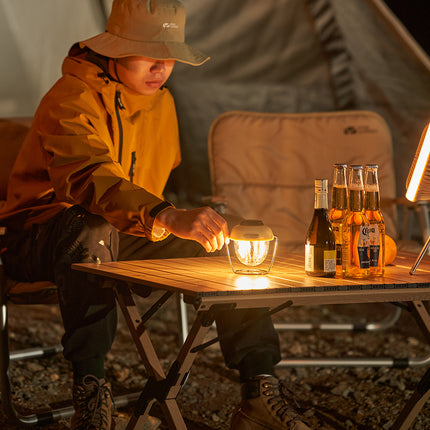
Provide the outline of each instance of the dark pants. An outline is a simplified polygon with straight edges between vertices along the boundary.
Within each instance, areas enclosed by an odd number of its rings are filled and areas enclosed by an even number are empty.
[[[65,332],[62,340],[65,358],[72,362],[76,382],[88,373],[100,377],[104,376],[104,359],[112,344],[116,329],[117,319],[115,299],[113,289],[103,288],[94,276],[70,269],[71,263],[124,260],[205,256],[215,254],[207,254],[201,245],[196,242],[178,238],[172,235],[160,242],[152,242],[145,238],[121,234],[101,217],[89,213],[77,205],[61,212],[45,224],[34,225],[30,231],[9,231],[6,238],[7,250],[3,256],[3,263],[7,274],[14,279],[25,281],[50,280],[56,283]],[[269,317],[257,319],[250,327],[233,336],[220,341],[227,367],[239,369],[242,380],[262,373],[272,373],[274,365],[280,360],[278,336]],[[264,310],[254,309],[221,312],[215,317],[219,335],[234,329],[250,318],[256,318]]]

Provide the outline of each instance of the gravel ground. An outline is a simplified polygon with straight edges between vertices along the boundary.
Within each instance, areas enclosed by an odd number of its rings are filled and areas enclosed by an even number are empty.
[[[312,429],[389,429],[426,370],[423,366],[405,369],[373,368],[281,368],[277,375],[286,380]],[[280,332],[283,357],[346,357],[385,356],[394,357],[422,357],[430,354],[430,349],[409,313],[404,310],[396,326],[380,332],[366,333],[353,332],[291,331]],[[225,368],[218,345],[214,345],[198,355],[187,382],[181,392],[178,402],[189,429],[228,429],[231,414],[240,397],[237,372]],[[25,411],[30,407],[43,408],[64,404],[71,395],[71,366],[59,355],[34,361],[16,362],[12,364],[11,375],[14,386],[14,396],[19,411]],[[10,306],[11,341],[14,348],[28,348],[44,343],[56,344],[63,332],[57,306]],[[140,362],[124,322],[120,317],[118,333],[107,361],[107,375],[113,386],[114,395],[137,390],[144,384],[146,379],[144,366]],[[393,305],[354,305],[290,308],[277,315],[276,321],[320,322],[325,321],[363,321],[367,318],[381,319],[391,311]],[[168,303],[148,325],[155,346],[164,366],[172,360],[177,349],[176,307],[173,301]],[[430,429],[430,401],[423,408],[411,428],[418,430]],[[150,413],[155,417],[150,428],[162,430],[168,428],[161,420],[161,410],[155,406]],[[6,430],[17,428],[0,415],[0,428]],[[44,429],[68,429],[69,421],[62,421]],[[130,408],[118,410],[119,420],[129,417]],[[211,329],[208,338],[216,334],[215,330]]]

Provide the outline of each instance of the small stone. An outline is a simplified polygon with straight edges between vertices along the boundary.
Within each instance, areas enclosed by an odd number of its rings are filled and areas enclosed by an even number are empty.
[[[217,422],[221,421],[220,420],[220,417],[215,413],[213,413],[212,416],[212,421]]]

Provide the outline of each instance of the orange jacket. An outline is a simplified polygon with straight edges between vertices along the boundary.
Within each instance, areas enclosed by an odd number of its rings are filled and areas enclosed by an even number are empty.
[[[92,213],[101,215],[121,232],[137,235],[144,235],[153,240],[158,239],[152,236],[152,225],[158,209],[151,210],[163,202],[163,190],[171,171],[180,161],[180,153],[176,113],[172,96],[166,88],[162,89],[152,96],[141,95],[112,80],[96,65],[81,56],[68,55],[63,64],[63,75],[43,99],[35,115],[32,126],[24,142],[14,166],[8,185],[7,201],[0,211],[0,224],[8,224],[11,218],[23,219],[24,227],[47,220],[66,206],[80,204]]]

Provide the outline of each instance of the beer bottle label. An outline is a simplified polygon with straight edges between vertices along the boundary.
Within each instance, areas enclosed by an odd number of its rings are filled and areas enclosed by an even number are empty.
[[[369,269],[370,265],[369,252],[369,226],[360,226],[360,230],[358,244],[358,252],[360,267],[362,269]]]
[[[342,245],[340,244],[336,244],[336,265],[341,266],[342,266]]]
[[[380,250],[380,237],[379,230],[378,226],[375,224],[369,226],[369,245],[370,263],[370,267],[378,267],[379,256]]]

